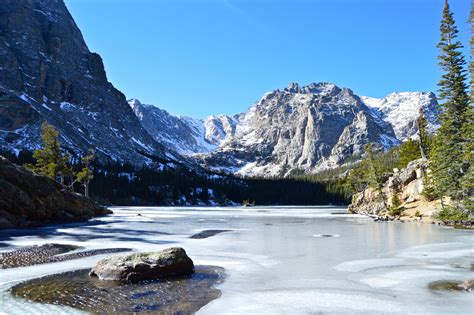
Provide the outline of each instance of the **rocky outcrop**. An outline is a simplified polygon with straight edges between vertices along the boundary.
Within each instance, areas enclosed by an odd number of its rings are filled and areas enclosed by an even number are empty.
[[[98,215],[103,215],[111,212],[85,196],[65,190],[63,186],[47,177],[38,175],[12,163],[0,155],[0,228],[5,228],[35,226],[57,223],[62,223],[75,221],[86,220]]]
[[[419,210],[423,214],[430,216],[434,214],[438,205],[434,202],[429,202],[425,200],[422,194],[423,190],[423,177],[428,170],[427,167],[427,161],[423,159],[411,161],[406,168],[399,170],[394,168],[394,172],[380,189],[368,188],[363,191],[353,195],[351,203],[348,208],[349,212],[370,215],[378,215],[383,214],[391,207],[394,194],[397,194],[404,208],[411,209],[412,212]],[[429,206],[425,207],[427,203]]]
[[[123,94],[108,81],[102,60],[98,54],[90,52],[78,28],[62,0],[0,0],[0,80],[0,149],[6,150],[35,149],[40,146],[40,124],[46,120],[60,131],[63,146],[71,152],[85,152],[91,147],[96,148],[97,157],[102,160],[120,160],[141,164],[150,161],[148,155],[162,157],[173,154],[168,152],[145,131],[129,106]]]
[[[384,197],[380,191],[373,188],[368,188],[363,191],[355,194],[354,194],[352,198],[351,203],[348,208],[349,213],[355,213],[367,215],[377,215],[382,212],[387,210],[387,205]]]
[[[147,280],[153,280],[172,276],[189,275],[194,272],[194,265],[192,261],[187,255],[184,249],[180,248],[169,248],[158,252],[138,253],[112,256],[101,260],[93,267],[89,274],[91,277],[97,277],[101,280],[110,280],[132,282],[137,282]]]

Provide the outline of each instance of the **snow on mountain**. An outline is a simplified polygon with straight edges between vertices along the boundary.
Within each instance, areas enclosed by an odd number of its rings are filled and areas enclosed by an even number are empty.
[[[217,145],[206,139],[206,129],[202,120],[195,119],[183,116],[173,116],[166,111],[152,105],[142,104],[136,99],[132,99],[127,101],[142,125],[155,140],[167,147],[181,154],[186,155],[197,153],[203,153],[211,151],[217,148]]]
[[[219,145],[233,136],[239,123],[238,117],[231,117],[227,115],[221,115],[217,116],[210,116],[206,118],[204,122],[205,132],[205,137],[207,141],[214,144]]]
[[[97,156],[100,160],[118,160],[132,162],[136,164],[151,163],[151,157],[163,159],[174,155],[155,141],[144,129],[126,102],[125,96],[108,81],[102,59],[99,55],[90,51],[85,42],[83,37],[63,1],[33,1],[0,1],[0,150],[17,152],[22,149],[31,150],[38,148],[41,144],[41,124],[46,121],[55,127],[60,133],[62,142],[67,151],[79,154],[85,152],[91,147],[95,148]]]
[[[416,137],[417,131],[416,120],[419,115],[419,109],[422,108],[428,123],[428,128],[431,132],[435,131],[438,125],[436,120],[438,113],[436,96],[432,93],[416,92],[402,92],[400,93],[392,93],[383,98],[360,97],[364,103],[371,108],[378,117],[391,125],[394,130],[396,137],[401,141],[405,141],[410,138]]]
[[[267,93],[244,113],[232,116],[210,116],[203,120],[171,115],[167,112],[151,105],[144,105],[136,100],[130,100],[129,103],[145,129],[160,143],[167,147],[196,159],[206,168],[248,176],[279,176],[288,174],[293,170],[312,172],[335,167],[344,163],[350,157],[363,155],[365,145],[370,142],[382,149],[387,149],[417,135],[416,120],[421,106],[429,123],[429,129],[436,129],[437,103],[434,94],[417,92],[409,93],[393,93],[382,99],[356,96],[350,89],[339,87],[331,83],[314,83],[304,86],[292,83],[285,88]]]
[[[330,83],[315,83],[305,86],[293,83],[282,90],[277,90],[267,93],[245,113],[241,114],[233,136],[220,144],[219,148],[205,155],[200,156],[205,166],[215,170],[227,171],[248,176],[274,176],[285,175],[296,169],[311,172],[339,165],[350,156],[363,154],[365,144],[370,141],[381,147],[388,147],[399,143],[390,125],[386,124],[381,125],[373,115],[372,111],[348,88],[340,88]]]

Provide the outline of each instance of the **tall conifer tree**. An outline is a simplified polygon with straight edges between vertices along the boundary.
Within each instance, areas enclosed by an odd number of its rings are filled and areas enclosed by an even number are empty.
[[[464,204],[471,214],[474,212],[474,62],[473,58],[474,50],[474,4],[472,1],[469,21],[470,25],[470,58],[469,63],[470,85],[470,103],[465,114],[465,124],[462,131],[465,140],[464,153],[464,169],[466,170],[461,183],[464,194]]]
[[[427,128],[427,122],[422,107],[420,107],[419,111],[419,115],[417,119],[417,124],[419,136],[419,145],[420,153],[422,158],[425,159],[429,157],[430,145],[430,139],[429,134]]]
[[[438,45],[440,51],[439,64],[443,73],[442,78],[439,83],[439,94],[441,114],[440,115],[441,126],[435,138],[432,156],[432,161],[431,165],[436,183],[437,189],[442,195],[447,195],[452,197],[456,200],[460,200],[464,195],[463,191],[462,178],[465,174],[464,160],[465,154],[465,140],[463,136],[463,131],[466,121],[466,115],[469,105],[469,97],[467,91],[465,63],[464,57],[461,52],[463,46],[457,39],[458,32],[453,15],[450,9],[448,1],[446,0],[444,5],[443,16],[440,29],[441,33],[441,39]]]

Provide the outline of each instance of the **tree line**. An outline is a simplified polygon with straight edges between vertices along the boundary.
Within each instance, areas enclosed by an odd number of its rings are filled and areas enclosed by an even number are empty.
[[[230,202],[263,205],[308,205],[343,204],[346,200],[344,194],[331,183],[309,181],[305,179],[289,178],[243,178],[227,174],[220,174],[201,169],[193,168],[177,163],[169,166],[159,159],[149,165],[138,165],[117,161],[101,161],[95,158],[93,149],[81,156],[72,156],[61,146],[59,132],[52,126],[45,122],[42,126],[42,148],[33,152],[21,151],[16,155],[5,152],[3,154],[13,162],[25,166],[36,173],[50,177],[68,189],[81,192],[98,200],[104,204],[127,205],[191,205],[214,204],[226,205]]]

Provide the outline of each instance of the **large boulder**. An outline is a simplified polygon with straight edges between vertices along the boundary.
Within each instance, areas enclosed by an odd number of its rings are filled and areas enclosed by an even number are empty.
[[[361,192],[357,193],[352,196],[352,200],[350,206],[349,204],[348,211],[351,213],[355,213],[367,215],[376,215],[387,209],[381,192],[378,190],[372,188],[368,188]]]
[[[12,163],[0,155],[0,228],[24,227],[86,220],[98,215],[103,215],[111,212],[98,204],[93,200],[82,195],[66,190],[64,186],[47,177],[36,174],[24,168]]]
[[[153,280],[173,276],[183,276],[192,274],[194,271],[194,266],[193,262],[187,255],[184,249],[180,248],[169,248],[158,252],[138,253],[110,256],[101,260],[91,269],[89,275],[93,277],[97,277],[101,280],[110,280],[132,282],[137,282],[147,280]]]

